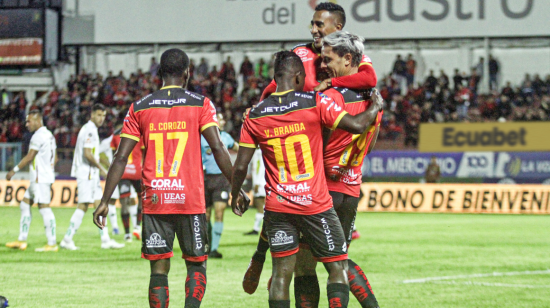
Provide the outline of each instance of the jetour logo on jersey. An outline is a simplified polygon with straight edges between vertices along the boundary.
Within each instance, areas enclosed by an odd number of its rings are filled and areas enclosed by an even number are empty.
[[[285,231],[278,231],[274,234],[276,235],[272,238],[271,239],[271,245],[273,246],[277,246],[281,245],[290,244],[294,242],[293,236],[288,236]]]
[[[149,248],[156,248],[167,247],[166,242],[166,241],[162,239],[161,235],[157,233],[153,233],[149,238],[150,239],[146,239],[146,247]]]
[[[155,179],[151,181],[151,186],[153,190],[184,190],[185,186],[181,184],[181,179]]]

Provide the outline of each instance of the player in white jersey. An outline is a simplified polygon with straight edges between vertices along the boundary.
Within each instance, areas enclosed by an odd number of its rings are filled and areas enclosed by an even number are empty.
[[[113,159],[113,151],[110,145],[113,138],[113,134],[101,141],[99,146],[100,162],[104,168],[108,169]],[[109,210],[108,217],[113,229],[112,231],[113,235],[119,235],[119,229],[116,210],[116,200],[120,199],[120,195],[118,186],[113,193],[109,202]],[[105,154],[102,157],[101,154]]]
[[[40,110],[31,110],[27,116],[26,121],[26,126],[33,134],[31,139],[28,153],[12,171],[8,172],[6,179],[10,180],[16,172],[30,163],[30,184],[20,204],[21,215],[20,226],[20,232],[18,240],[6,244],[7,247],[23,250],[27,248],[27,240],[31,219],[31,213],[30,208],[32,204],[37,203],[41,214],[42,215],[48,242],[44,247],[35,249],[40,252],[53,251],[58,251],[56,239],[56,226],[55,217],[50,207],[51,199],[51,186],[55,180],[54,167],[57,159],[56,152],[56,144],[55,139],[51,132],[43,125],[42,116]]]
[[[258,235],[260,230],[264,215],[264,211],[265,199],[266,195],[265,188],[266,183],[265,178],[265,168],[263,160],[261,151],[260,149],[256,149],[251,161],[252,186],[254,194],[253,203],[257,210],[255,217],[255,222],[252,231],[245,233],[245,235]]]
[[[72,239],[82,222],[84,215],[90,204],[99,205],[102,195],[102,189],[100,185],[100,174],[106,176],[106,169],[99,162],[99,141],[98,128],[103,124],[106,114],[105,107],[101,104],[95,104],[92,108],[91,119],[81,129],[78,135],[71,172],[71,176],[77,178],[78,201],[78,205],[70,221],[70,225],[63,239],[60,244],[61,248],[72,250],[78,249],[75,245]],[[109,237],[107,228],[103,228],[100,232],[101,238],[101,248],[105,249],[116,248],[121,248],[125,245],[116,242]]]

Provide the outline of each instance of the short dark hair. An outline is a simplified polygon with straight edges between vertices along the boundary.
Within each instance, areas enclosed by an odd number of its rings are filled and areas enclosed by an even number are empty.
[[[295,52],[289,51],[280,51],[275,54],[274,67],[274,78],[277,83],[280,78],[283,78],[285,75],[294,73],[299,70],[304,70],[303,64],[299,56],[294,53]]]
[[[106,107],[103,104],[99,103],[98,104],[94,104],[92,107],[92,112],[94,112],[98,110],[105,111],[106,111]]]
[[[189,59],[186,53],[180,49],[176,48],[166,50],[161,56],[160,63],[160,74],[162,78],[169,77],[181,77],[186,70],[188,69],[189,65]]]
[[[28,114],[29,116],[33,115],[42,116],[42,112],[40,108],[38,108],[30,110]]]
[[[346,21],[346,19],[345,12],[342,6],[339,5],[335,3],[327,2],[323,2],[319,4],[315,7],[315,11],[327,11],[335,15],[344,28]]]

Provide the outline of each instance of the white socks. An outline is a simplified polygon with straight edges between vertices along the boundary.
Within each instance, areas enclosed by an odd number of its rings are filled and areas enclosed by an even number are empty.
[[[116,206],[114,205],[110,205],[110,204],[108,205],[109,211],[108,213],[109,221],[114,229],[118,229],[118,224],[116,210]]]
[[[101,238],[101,242],[103,243],[108,242],[110,241],[110,237],[108,231],[108,229],[107,224],[103,229],[99,229],[100,236]]]
[[[258,232],[260,231],[262,222],[264,215],[263,213],[256,213],[255,218],[255,220],[253,230]]]
[[[77,208],[72,216],[70,221],[70,225],[64,238],[67,242],[72,240],[73,237],[76,232],[80,226],[82,222],[85,212],[82,210]]]
[[[31,216],[30,205],[26,203],[23,201],[21,201],[20,206],[21,213],[20,226],[20,232],[18,240],[21,241],[26,241],[28,236],[30,225],[32,218]]]
[[[131,205],[133,206],[129,206],[128,209],[129,212],[132,225],[135,228],[137,225],[137,219],[138,205]]]
[[[55,217],[51,208],[47,207],[48,208],[43,208],[39,210],[43,218],[43,220],[45,228],[46,236],[48,240],[48,245],[54,246],[57,244],[56,239],[56,224]]]

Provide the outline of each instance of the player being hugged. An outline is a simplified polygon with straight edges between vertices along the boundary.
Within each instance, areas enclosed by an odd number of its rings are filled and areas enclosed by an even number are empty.
[[[43,219],[48,244],[43,247],[34,250],[44,252],[58,250],[56,239],[56,224],[55,217],[50,207],[51,199],[51,187],[55,180],[54,166],[57,160],[56,151],[56,142],[54,137],[50,131],[43,125],[42,114],[38,109],[30,111],[26,119],[26,126],[33,135],[30,141],[29,151],[25,157],[15,166],[13,170],[7,173],[6,179],[9,180],[22,168],[30,163],[30,184],[20,204],[21,215],[20,224],[20,233],[17,241],[6,243],[7,247],[16,249],[25,250],[27,247],[27,238],[32,217],[30,209],[32,204],[37,203]]]
[[[321,93],[295,92],[303,90],[305,78],[305,69],[298,55],[289,51],[283,51],[276,54],[274,78],[277,83],[277,91],[250,111],[242,127],[239,153],[234,168],[232,188],[232,207],[237,206],[236,201],[242,184],[246,176],[248,165],[258,145],[262,151],[266,170],[266,202],[264,216],[264,224],[273,260],[272,283],[269,292],[269,307],[290,307],[289,287],[296,262],[296,254],[299,250],[299,235],[303,235],[304,241],[308,243],[315,258],[324,264],[329,274],[327,289],[329,306],[347,307],[349,299],[349,287],[346,273],[347,269],[347,246],[343,231],[333,206],[324,175],[323,156],[322,127],[340,128],[355,134],[362,133],[375,119],[379,109],[373,105],[367,110],[355,116],[349,115],[344,109],[344,102],[339,98],[335,100]]]
[[[163,88],[132,104],[124,122],[121,137],[121,141],[107,176],[105,190],[100,204],[94,213],[94,223],[101,228],[105,227],[109,199],[124,172],[130,154],[140,140],[143,140],[145,156],[142,172],[143,193],[142,258],[150,260],[151,274],[148,294],[150,307],[162,308],[169,306],[168,276],[170,265],[170,259],[173,255],[173,244],[176,234],[187,266],[185,307],[200,307],[206,288],[207,228],[205,213],[204,186],[201,158],[200,141],[201,132],[209,144],[217,164],[226,178],[230,181],[232,168],[228,152],[221,140],[214,106],[208,98],[184,89],[189,76],[189,57],[180,49],[169,49],[162,54],[160,64],[160,74],[164,83]],[[240,196],[235,196],[233,212],[241,216],[250,201],[243,192]]]

